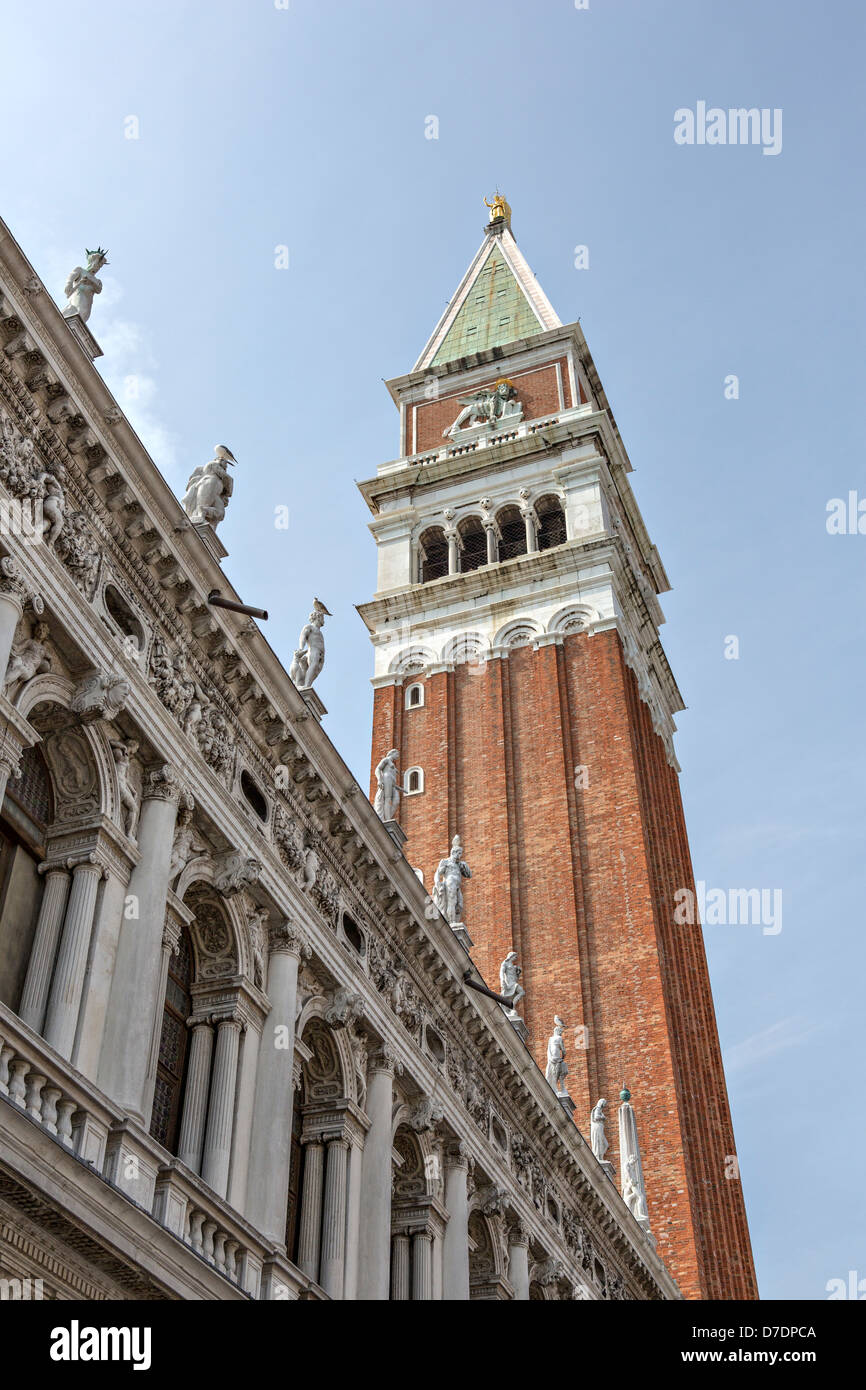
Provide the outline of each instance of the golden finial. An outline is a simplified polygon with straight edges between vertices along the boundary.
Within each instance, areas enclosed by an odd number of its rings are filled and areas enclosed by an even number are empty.
[[[511,220],[511,208],[504,196],[497,190],[494,195],[493,201],[490,202],[484,197],[483,201],[490,211],[490,216],[489,221],[492,223],[503,219],[509,227]]]

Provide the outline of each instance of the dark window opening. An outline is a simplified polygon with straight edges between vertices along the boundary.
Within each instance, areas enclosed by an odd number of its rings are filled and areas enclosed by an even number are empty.
[[[443,531],[440,529],[427,532],[421,539],[421,582],[425,583],[448,575],[448,545]]]
[[[178,955],[170,954],[152,1114],[150,1132],[154,1138],[172,1153],[176,1153],[180,1131],[188,1054],[188,1037],[187,1020],[192,1010],[190,990],[193,972],[192,952],[187,932],[182,927]]]
[[[567,540],[565,516],[561,505],[557,498],[549,497],[540,500],[536,505],[536,511],[539,518],[538,547],[541,551],[563,544]]]
[[[244,770],[241,775],[241,788],[245,798],[261,821],[267,821],[268,815],[268,804],[264,795],[248,772]]]
[[[525,554],[527,550],[526,539],[526,528],[524,520],[516,508],[509,508],[501,514],[498,519],[501,535],[499,550],[499,557],[501,561],[507,560]]]
[[[467,522],[461,530],[461,537],[463,545],[460,560],[460,567],[462,573],[472,572],[487,563],[487,551],[486,534],[483,527],[479,522],[472,520]]]

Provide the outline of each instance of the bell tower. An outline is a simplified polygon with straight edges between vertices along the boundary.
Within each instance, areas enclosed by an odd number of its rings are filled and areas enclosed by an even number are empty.
[[[651,1228],[662,1256],[688,1298],[756,1298],[757,1290],[700,924],[676,923],[677,890],[694,888],[673,743],[675,713],[684,707],[659,637],[667,578],[629,485],[632,466],[579,324],[562,324],[516,244],[508,204],[497,194],[481,246],[411,373],[387,382],[401,419],[399,453],[362,486],[378,551],[378,592],[360,608],[375,650],[372,766],[397,749],[403,789],[399,813],[407,857],[432,891],[435,868],[459,834],[472,875],[465,885],[465,915],[473,960],[493,989],[506,953],[516,950],[527,995],[521,1004],[532,1052],[542,1069],[555,1014],[565,1021],[569,1089],[583,1133],[600,1096],[613,1103],[625,1083],[635,1095]]]

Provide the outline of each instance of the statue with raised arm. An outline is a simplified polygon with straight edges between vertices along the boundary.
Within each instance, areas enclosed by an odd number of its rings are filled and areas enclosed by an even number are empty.
[[[395,821],[398,812],[400,795],[397,764],[399,753],[397,749],[392,749],[381,759],[376,768],[377,790],[374,802],[374,809],[382,821]]]
[[[182,504],[187,515],[194,524],[209,524],[215,527],[224,517],[228,503],[233,491],[233,481],[227,469],[237,462],[226,445],[216,445],[213,459],[195,469],[189,479]]]
[[[546,1079],[558,1096],[567,1096],[567,1091],[565,1079],[568,1073],[568,1069],[565,1059],[565,1048],[563,1035],[565,1026],[564,1022],[559,1016],[555,1016],[554,1023],[554,1030],[548,1042],[547,1054]]]
[[[493,201],[489,202],[485,196],[483,200],[490,212],[489,221],[493,222],[503,218],[510,226],[511,214],[511,208],[504,196],[497,191],[494,195]]]
[[[306,625],[302,628],[290,671],[290,677],[298,689],[310,689],[323,668],[325,655],[325,647],[324,638],[321,630],[326,616],[331,616],[325,605],[318,599],[314,598],[313,610]]]
[[[37,622],[33,629],[31,637],[24,637],[13,641],[3,684],[6,692],[18,683],[25,683],[37,675],[51,671],[51,658],[46,645],[49,634],[49,627],[43,622]]]
[[[520,983],[521,968],[517,963],[517,952],[512,950],[507,955],[500,967],[499,977],[500,981],[500,996],[510,1001],[510,1007],[506,1011],[506,1015],[512,1019],[518,1018],[516,1007],[519,1002],[525,995],[525,990]]]
[[[108,263],[106,250],[99,247],[95,250],[86,249],[86,267],[77,266],[72,270],[65,284],[64,292],[67,297],[67,303],[64,307],[63,315],[68,318],[77,315],[84,323],[88,320],[91,313],[94,295],[102,292],[102,283],[98,276],[98,271]]]
[[[462,878],[471,878],[471,871],[462,856],[462,846],[459,835],[455,835],[449,856],[440,860],[434,877],[433,898],[435,905],[452,926],[462,924],[463,905]]]

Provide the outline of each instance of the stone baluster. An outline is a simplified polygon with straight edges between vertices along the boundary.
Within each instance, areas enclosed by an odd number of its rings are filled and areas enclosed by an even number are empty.
[[[322,1231],[322,1244],[319,1282],[331,1299],[339,1299],[343,1297],[345,1258],[346,1212],[346,1192],[348,1141],[342,1137],[330,1139],[327,1145],[327,1161],[325,1179]]]
[[[432,1250],[433,1242],[432,1233],[426,1230],[412,1234],[412,1301],[430,1301],[432,1297]]]
[[[188,1020],[192,1035],[184,1096],[182,1121],[178,1150],[179,1159],[196,1173],[200,1172],[213,1046],[213,1029],[209,1017]]]
[[[469,1160],[465,1146],[459,1141],[446,1148],[445,1203],[449,1214],[443,1241],[443,1298],[447,1301],[469,1300],[469,1240],[468,1221],[469,1217],[468,1174]]]
[[[218,1020],[206,1133],[202,1160],[201,1177],[221,1198],[227,1194],[235,1100],[237,1069],[241,1024],[237,1017],[231,1016]]]
[[[303,1183],[298,1243],[298,1264],[303,1273],[318,1283],[321,1236],[324,1147],[320,1138],[315,1137],[304,1143]]]
[[[40,866],[40,872],[45,872],[45,884],[19,1010],[22,1021],[37,1032],[41,1032],[45,1019],[52,973],[55,963],[71,876],[65,865],[54,864],[48,867]]]
[[[165,995],[159,992],[167,891],[180,787],[174,771],[168,765],[148,771],[142,794],[142,805],[137,834],[140,858],[131,875],[125,896],[137,915],[123,915],[98,1074],[99,1085],[121,1107],[146,1127],[150,1120],[144,1106],[155,1014],[161,1017]]]
[[[270,931],[267,990],[271,1008],[263,1029],[259,1050],[246,1202],[248,1219],[269,1239],[280,1242],[284,1240],[288,1192],[293,1104],[292,1074],[294,1054],[298,967],[301,958],[309,958],[311,950],[305,934],[295,923],[285,921]]]
[[[410,1297],[410,1240],[407,1233],[398,1233],[393,1236],[391,1244],[391,1262],[390,1295],[392,1301],[408,1301]]]
[[[44,1035],[48,1043],[66,1059],[71,1057],[75,1040],[99,883],[106,873],[94,855],[90,855],[86,860],[75,865],[64,922],[58,958],[53,978],[48,1002]]]
[[[360,1228],[358,1298],[363,1301],[387,1300],[389,1289],[389,1262],[391,1233],[392,1125],[393,1083],[395,1072],[402,1073],[402,1068],[391,1048],[385,1043],[369,1058],[366,1108],[370,1122],[363,1153],[361,1180],[361,1224]]]
[[[508,1233],[509,1256],[508,1267],[508,1277],[514,1291],[514,1299],[518,1301],[528,1301],[530,1296],[530,1287],[528,1253],[529,1238],[527,1229],[522,1222],[515,1222],[510,1227]]]

